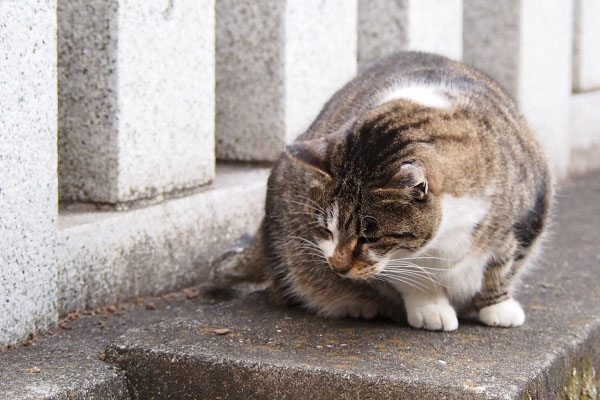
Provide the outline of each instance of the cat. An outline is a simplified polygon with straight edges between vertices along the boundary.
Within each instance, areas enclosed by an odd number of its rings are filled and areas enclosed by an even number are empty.
[[[211,272],[211,280],[220,286],[239,281],[269,281],[278,300],[303,306],[323,316],[369,318],[377,317],[406,318],[410,327],[450,331],[458,328],[458,315],[473,316],[487,326],[513,327],[523,324],[526,314],[513,296],[521,274],[535,258],[548,223],[553,196],[553,180],[543,150],[508,94],[494,81],[476,69],[441,56],[417,52],[401,52],[375,63],[348,83],[329,100],[309,129],[289,145],[275,164],[269,177],[264,219],[251,244],[220,261]]]

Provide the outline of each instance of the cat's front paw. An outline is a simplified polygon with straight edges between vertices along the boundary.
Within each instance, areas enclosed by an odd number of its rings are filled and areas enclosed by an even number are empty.
[[[414,307],[406,310],[409,324],[414,328],[432,330],[455,331],[458,327],[458,321],[456,313],[452,306],[448,304],[429,303]]]
[[[525,314],[520,304],[514,299],[511,298],[502,302],[485,307],[480,310],[478,315],[480,321],[489,326],[510,327],[514,327],[522,325],[525,320]]]

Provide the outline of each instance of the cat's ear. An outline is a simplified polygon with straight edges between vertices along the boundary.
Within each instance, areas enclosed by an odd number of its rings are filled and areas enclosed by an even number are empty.
[[[289,145],[286,148],[286,152],[291,160],[322,174],[327,177],[331,177],[329,158],[329,148],[330,144],[325,139],[312,139],[314,140],[299,141]]]
[[[428,183],[426,178],[424,168],[419,163],[413,162],[406,162],[401,165],[399,169],[380,190],[389,191],[397,191],[403,194],[419,200],[424,199],[428,192]]]

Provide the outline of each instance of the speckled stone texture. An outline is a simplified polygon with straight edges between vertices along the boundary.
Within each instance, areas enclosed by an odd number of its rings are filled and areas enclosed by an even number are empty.
[[[148,2],[141,0],[58,0],[59,119],[59,167],[61,199],[106,203],[116,203],[155,197],[163,193],[199,186],[210,181],[214,174],[214,0],[164,0]]]
[[[382,57],[401,50],[418,50],[441,54],[456,60],[462,60],[462,0],[359,0],[358,7],[358,58],[359,68],[363,69],[372,62]]]
[[[224,165],[218,168],[215,180],[199,192],[151,206],[126,211],[96,212],[88,209],[60,212],[57,253],[60,260],[58,267],[58,308],[62,315],[77,309],[91,308],[139,296],[162,293],[188,286],[206,279],[209,265],[236,239],[244,233],[254,234],[263,215],[268,169],[256,167]]]
[[[486,72],[507,89],[515,99],[524,115],[543,143],[557,176],[564,177],[568,169],[569,155],[569,135],[568,131],[569,101],[571,94],[571,79],[572,14],[572,1],[555,0],[547,1],[541,7],[537,2],[529,1],[511,0],[502,2],[483,2],[475,0],[464,0],[464,61]]]
[[[223,0],[216,3],[217,44],[216,79],[216,117],[217,157],[222,159],[241,160],[275,160],[288,142],[304,131],[316,116],[327,99],[356,74],[356,0],[267,0],[263,1],[243,0]]]
[[[0,113],[0,347],[23,339],[31,332],[53,327],[56,317],[56,263],[53,257],[54,231],[57,215],[56,138],[56,2],[52,0],[0,1],[0,4]]]
[[[592,91],[593,92],[573,94],[570,100],[570,133],[569,137],[570,143],[569,173],[574,174],[579,174],[595,170],[600,170],[600,134],[600,90]]]
[[[524,307],[528,319],[522,327],[508,329],[487,327],[463,320],[457,332],[429,332],[386,321],[326,320],[294,308],[276,307],[262,291],[237,300],[201,306],[189,313],[172,313],[175,318],[153,325],[132,327],[109,348],[107,359],[125,370],[133,398],[154,399],[188,399],[196,398],[251,399],[283,398],[294,399],[364,398],[425,399],[546,399],[567,398],[596,398],[600,380],[596,372],[600,366],[600,251],[596,234],[600,225],[600,175],[594,174],[564,185],[559,195],[554,230],[536,269],[527,276],[517,297]],[[218,335],[214,329],[229,329],[227,334]]]
[[[600,3],[596,0],[574,0],[575,4],[574,25],[574,49],[573,70],[573,86],[575,91],[587,91],[596,89],[600,89],[600,24],[597,22],[600,17]]]

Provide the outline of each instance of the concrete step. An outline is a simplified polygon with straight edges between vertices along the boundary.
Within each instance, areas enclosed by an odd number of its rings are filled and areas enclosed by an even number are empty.
[[[447,333],[420,331],[386,321],[324,320],[294,308],[276,307],[270,303],[264,292],[234,293],[217,298],[202,294],[202,287],[71,314],[55,334],[0,353],[0,399],[157,399],[311,398],[518,399],[597,398],[600,379],[596,372],[600,366],[600,256],[597,235],[600,225],[600,173],[574,180],[562,188],[552,236],[539,267],[525,279],[525,285],[518,296],[525,308],[528,320],[524,326],[513,329],[494,329],[463,321],[457,332]],[[218,335],[215,329],[228,329],[227,333]]]
[[[561,190],[553,233],[538,269],[528,276],[518,297],[526,310],[528,320],[524,326],[512,329],[491,328],[463,321],[458,331],[450,333],[420,331],[385,321],[325,320],[296,309],[277,307],[269,302],[263,291],[244,298],[204,307],[155,325],[130,330],[111,345],[107,353],[109,361],[122,368],[127,378],[133,399],[217,398],[221,399],[278,398],[398,398],[425,399],[508,399],[597,398],[600,379],[596,373],[600,365],[600,254],[598,236],[600,225],[600,175],[591,175],[568,184]]]
[[[182,197],[168,199],[156,204],[131,209],[127,211],[98,211],[93,206],[69,208],[61,211],[59,217],[56,250],[58,262],[58,280],[57,285],[59,314],[66,314],[76,309],[92,308],[134,297],[165,293],[192,285],[206,278],[209,264],[236,238],[246,232],[253,232],[259,224],[263,214],[268,168],[238,163],[218,164],[216,176],[212,183]]]
[[[105,306],[92,310],[78,311],[70,314],[63,318],[57,331],[45,337],[35,337],[14,348],[0,352],[0,400],[68,400],[76,399],[121,400],[130,399],[127,379],[122,370],[105,362],[104,350],[130,329],[138,330],[170,319],[193,316],[202,310],[228,298],[218,298],[201,295],[202,287],[194,287],[160,296],[138,298],[134,301]],[[230,295],[238,296],[235,292]]]

